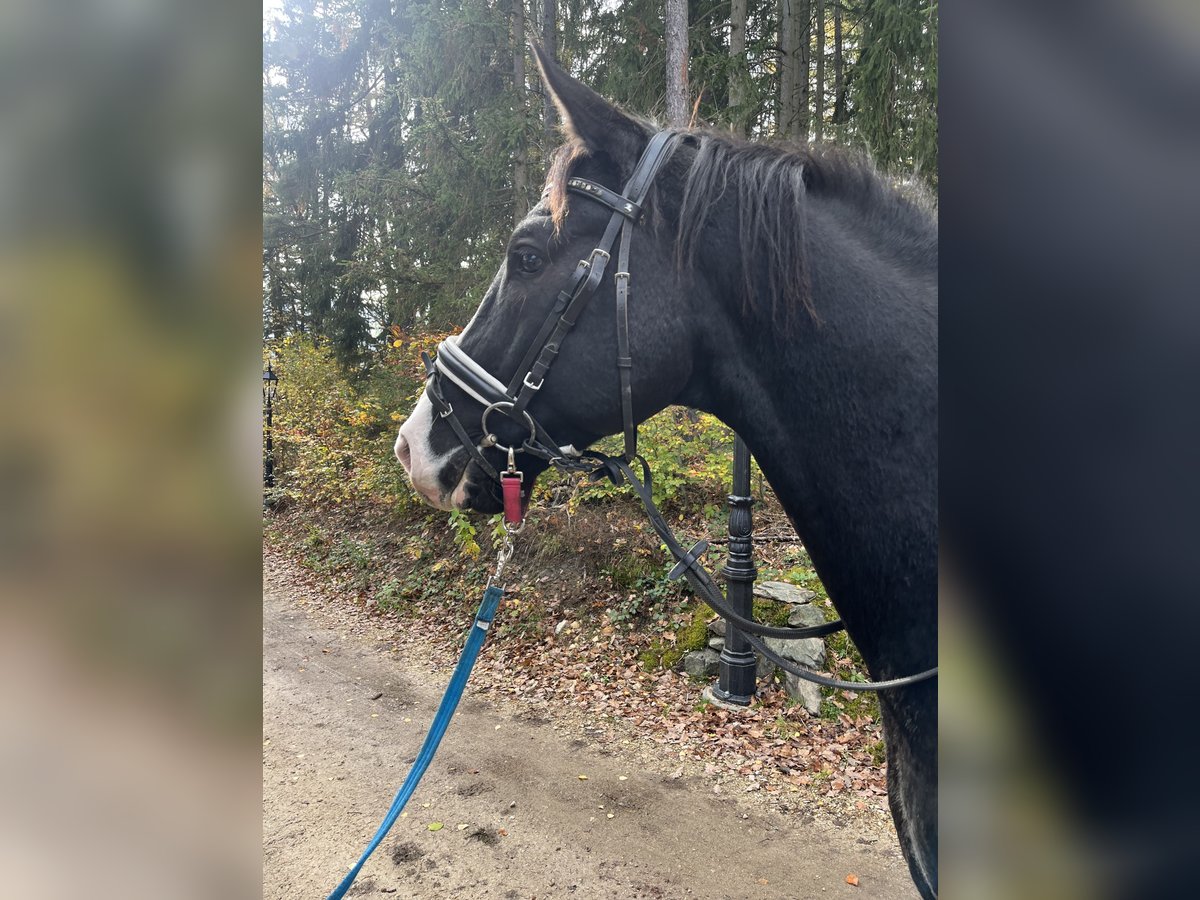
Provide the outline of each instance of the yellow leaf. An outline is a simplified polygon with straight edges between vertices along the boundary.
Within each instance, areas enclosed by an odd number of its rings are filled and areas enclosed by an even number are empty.
[[[439,822],[433,822],[428,825],[428,831],[435,832],[441,830],[443,827],[443,823]]]

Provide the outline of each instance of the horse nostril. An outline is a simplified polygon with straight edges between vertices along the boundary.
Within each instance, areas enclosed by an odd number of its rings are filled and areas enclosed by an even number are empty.
[[[411,449],[408,442],[402,434],[399,435],[394,448],[395,456],[407,472],[411,472]]]

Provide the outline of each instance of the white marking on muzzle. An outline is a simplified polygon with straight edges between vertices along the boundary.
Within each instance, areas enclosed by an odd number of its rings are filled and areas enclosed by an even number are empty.
[[[431,430],[436,419],[434,409],[428,397],[423,394],[413,412],[400,428],[394,451],[398,459],[404,467],[415,489],[430,503],[436,507],[448,510],[461,507],[465,499],[466,470],[452,491],[443,494],[438,476],[459,449],[455,447],[443,454],[434,454],[430,441]]]

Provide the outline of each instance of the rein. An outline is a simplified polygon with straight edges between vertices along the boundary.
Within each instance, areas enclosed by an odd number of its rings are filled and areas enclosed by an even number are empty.
[[[568,191],[600,203],[612,212],[601,239],[587,260],[580,260],[567,287],[561,291],[507,386],[459,346],[457,337],[448,338],[438,346],[436,360],[422,353],[427,375],[427,395],[441,418],[445,419],[481,470],[501,486],[506,526],[521,526],[528,497],[515,454],[528,453],[559,469],[609,477],[615,484],[628,483],[640,497],[652,526],[677,562],[668,576],[673,581],[684,576],[704,602],[743,633],[755,651],[796,677],[827,687],[857,691],[880,691],[914,684],[937,676],[937,666],[908,676],[879,681],[849,682],[817,673],[786,660],[764,643],[763,638],[798,639],[824,636],[845,629],[841,620],[803,628],[785,628],[762,625],[734,611],[699,559],[709,546],[702,540],[686,551],[652,500],[652,475],[645,459],[637,453],[637,427],[633,414],[628,313],[630,247],[634,228],[641,218],[645,199],[653,180],[672,153],[679,134],[666,130],[653,135],[621,193],[577,176],[566,179]],[[624,449],[620,458],[559,445],[528,409],[559,352],[562,343],[601,283],[618,237],[616,287],[617,367],[620,380]],[[449,380],[484,407],[480,427],[483,437],[475,443],[442,391],[441,378]],[[489,428],[489,417],[496,411],[525,428],[528,434],[519,446],[504,446]],[[501,472],[483,454],[490,447],[507,453],[507,468]],[[641,479],[630,466],[640,462]]]

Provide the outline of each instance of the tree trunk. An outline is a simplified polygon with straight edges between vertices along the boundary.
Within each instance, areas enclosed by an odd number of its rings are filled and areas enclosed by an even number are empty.
[[[791,134],[795,117],[796,33],[793,0],[781,0],[779,36],[780,50],[779,69],[779,89],[777,130],[780,135],[786,136]]]
[[[513,222],[518,224],[524,217],[529,209],[528,188],[528,166],[525,134],[526,110],[525,47],[525,17],[524,0],[512,0],[512,11],[511,15],[514,87],[516,102],[514,113],[520,128],[514,150],[513,171]]]
[[[834,101],[831,122],[835,126],[835,133],[840,139],[842,136],[842,126],[846,119],[846,91],[844,75],[844,61],[842,17],[842,9],[841,0],[835,0],[833,8],[834,34]]]
[[[746,72],[745,50],[746,42],[747,0],[731,0],[731,22],[729,52],[731,63],[729,74],[729,91],[730,123],[733,130],[744,137],[746,114],[741,108],[746,98],[745,84]]]
[[[810,0],[799,0],[795,13],[799,30],[798,42],[798,66],[796,76],[797,97],[796,106],[796,128],[791,136],[795,141],[806,142],[808,138],[810,98],[810,70],[811,54],[810,50],[812,34]]]
[[[557,0],[543,0],[541,22],[541,30],[542,46],[548,56],[557,60],[557,19],[558,5]],[[549,144],[553,144],[558,119],[555,107],[548,91],[544,95],[543,124],[547,135],[550,139]]]
[[[673,127],[686,127],[689,119],[687,70],[688,56],[688,0],[666,0],[666,108],[668,124]]]
[[[809,14],[809,0],[781,0],[781,19],[780,32],[781,50],[780,73],[780,108],[779,133],[795,141],[807,141],[809,73],[809,53],[808,46],[811,34],[808,18]]]
[[[816,61],[814,107],[814,133],[816,141],[822,141],[824,136],[825,84],[825,51],[826,47],[825,0],[815,0],[816,8]]]

